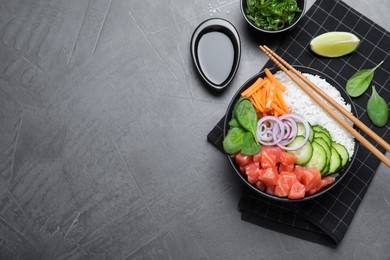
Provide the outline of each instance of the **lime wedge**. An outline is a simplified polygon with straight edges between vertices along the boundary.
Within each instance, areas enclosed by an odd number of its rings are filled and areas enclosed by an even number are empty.
[[[355,34],[348,32],[334,31],[330,32],[324,33],[312,39],[310,43],[310,47],[313,52],[321,56],[332,58],[334,58],[346,55],[356,50],[360,44],[360,40]]]

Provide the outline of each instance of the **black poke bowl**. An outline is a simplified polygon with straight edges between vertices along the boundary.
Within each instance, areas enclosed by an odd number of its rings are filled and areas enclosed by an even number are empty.
[[[231,154],[227,154],[228,159],[235,172],[244,185],[257,194],[264,198],[279,202],[289,202],[296,203],[311,200],[320,196],[328,192],[340,183],[340,182],[348,172],[356,157],[359,145],[359,144],[355,139],[354,152],[350,158],[350,159],[343,168],[332,174],[335,178],[334,182],[315,193],[310,195],[306,194],[303,198],[295,199],[291,199],[287,197],[279,197],[257,188],[256,185],[250,183],[245,173],[241,171],[240,167],[234,158]],[[253,76],[242,85],[234,95],[228,106],[226,113],[224,122],[223,137],[225,138],[230,128],[229,121],[231,120],[234,106],[241,96],[241,93],[254,83],[258,78],[266,76],[265,71],[261,71]],[[302,73],[306,73],[319,76],[338,90],[345,102],[351,104],[351,111],[353,115],[357,116],[357,110],[348,94],[345,91],[334,79],[319,71],[311,68],[300,66],[293,66]],[[280,70],[279,68],[271,68],[270,70],[273,74]]]

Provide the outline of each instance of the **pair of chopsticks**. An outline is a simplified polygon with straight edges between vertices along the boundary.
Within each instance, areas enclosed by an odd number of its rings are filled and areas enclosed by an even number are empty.
[[[343,114],[347,118],[353,122],[357,127],[363,131],[387,151],[390,152],[390,145],[362,122],[334,100],[334,99],[329,96],[317,86],[309,80],[287,62],[265,45],[262,45],[258,47],[285,73],[320,106],[336,121],[349,132],[364,146],[384,163],[388,167],[390,167],[390,160],[365,138],[334,111],[334,108]],[[320,96],[326,100],[333,108],[329,106],[318,97]]]

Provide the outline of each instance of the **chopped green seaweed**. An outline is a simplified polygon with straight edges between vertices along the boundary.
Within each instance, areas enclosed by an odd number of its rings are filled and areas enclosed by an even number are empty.
[[[246,10],[246,14],[248,19],[252,21],[255,25],[261,28],[268,30],[277,30],[282,28],[287,25],[291,24],[296,14],[297,13],[302,11],[298,6],[296,0],[246,0],[247,5]]]

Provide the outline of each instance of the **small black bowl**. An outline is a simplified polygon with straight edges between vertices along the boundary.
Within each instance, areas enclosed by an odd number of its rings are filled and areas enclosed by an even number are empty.
[[[310,200],[318,197],[326,193],[336,186],[344,177],[349,170],[356,157],[359,145],[359,142],[355,141],[354,153],[351,158],[351,159],[343,169],[339,171],[334,183],[317,192],[312,195],[307,195],[301,199],[290,199],[286,197],[279,197],[269,194],[258,189],[253,185],[249,183],[245,174],[241,172],[240,167],[236,163],[234,159],[229,155],[227,155],[229,161],[234,170],[244,184],[256,193],[265,198],[280,202],[291,202],[296,203]],[[264,71],[256,74],[243,84],[235,94],[232,99],[228,106],[225,117],[224,123],[223,136],[226,136],[230,128],[229,124],[228,124],[232,117],[232,113],[234,105],[240,97],[241,93],[250,86],[260,77],[265,77],[266,75]],[[347,103],[351,104],[351,108],[352,114],[357,115],[357,111],[351,99],[344,89],[333,79],[325,74],[317,70],[310,68],[302,66],[293,66],[302,73],[308,73],[313,75],[317,75],[324,79],[339,91],[341,95]],[[277,68],[272,68],[269,70],[273,73],[275,73],[281,69]]]
[[[300,20],[303,16],[305,11],[306,5],[306,0],[296,0],[298,6],[301,10],[301,12],[297,13],[296,13],[294,18],[290,24],[283,27],[283,28],[276,30],[269,30],[259,27],[255,24],[248,18],[246,14],[247,0],[241,0],[241,4],[240,5],[242,14],[244,18],[250,26],[260,32],[272,34],[276,34],[285,32],[291,30]]]
[[[195,29],[191,39],[191,53],[193,61],[198,71],[205,83],[214,90],[221,91],[229,85],[233,79],[238,69],[241,55],[241,44],[239,34],[233,25],[229,22],[220,18],[211,18],[203,22]],[[213,57],[215,53],[219,53],[222,48],[215,49],[215,44],[208,44],[211,42],[200,44],[202,37],[209,37],[211,33],[216,33],[222,37],[223,43],[227,43],[228,50],[231,55],[231,68],[226,66],[222,79],[214,80],[210,75],[210,74],[205,67],[204,62],[202,67],[202,47],[204,52],[205,47],[209,57],[207,62],[217,62],[217,64],[210,64],[211,69],[217,69],[218,62],[221,62],[230,55],[215,55],[218,57]],[[232,44],[230,46],[229,39]],[[221,43],[220,47],[224,47]],[[223,51],[222,54],[226,54]],[[220,65],[226,65],[218,63]]]

